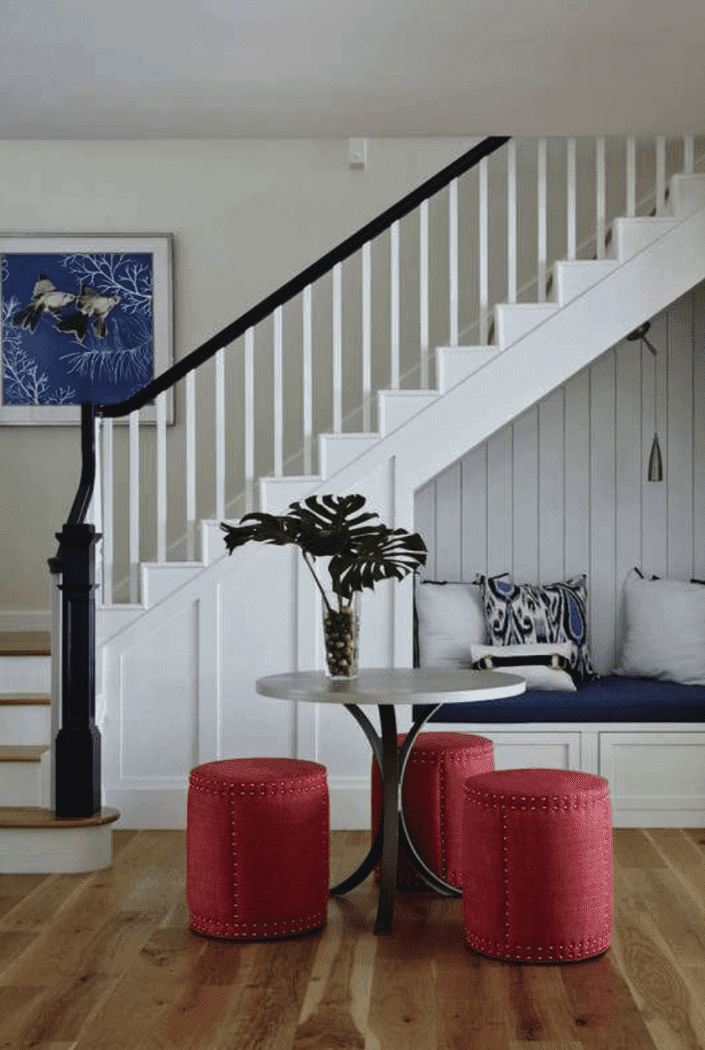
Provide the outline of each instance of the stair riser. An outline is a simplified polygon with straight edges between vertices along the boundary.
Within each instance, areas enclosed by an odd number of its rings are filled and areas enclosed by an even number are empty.
[[[49,706],[30,705],[24,706],[0,706],[0,742],[7,744],[29,745],[38,744],[49,744],[51,729],[51,711]]]
[[[554,264],[554,278],[553,291],[557,305],[564,305],[584,292],[598,281],[606,277],[613,272],[617,265],[616,260],[596,261],[559,261]]]
[[[263,512],[273,514],[283,514],[287,512],[290,503],[294,501],[300,501],[310,494],[322,479],[318,477],[312,478],[284,478],[276,478],[262,479],[259,484],[260,492],[260,507]]]
[[[319,440],[319,456],[320,472],[323,478],[328,478],[347,465],[353,460],[374,446],[379,439],[380,435],[376,434],[372,436],[348,435],[320,435]]]
[[[481,347],[445,347],[437,349],[437,366],[438,387],[440,394],[444,393],[474,373],[481,367],[497,355],[497,346],[483,346]]]
[[[0,804],[10,807],[29,806],[50,807],[50,753],[46,752],[39,762],[0,762]]]
[[[537,304],[525,304],[500,304],[495,307],[495,320],[496,342],[499,347],[505,348],[515,343],[530,331],[554,315],[558,308],[555,303]]]
[[[0,692],[41,693],[51,693],[51,658],[47,656],[0,656]]]
[[[202,570],[202,565],[197,563],[184,564],[149,564],[143,565],[142,578],[142,598],[144,605],[148,608],[157,604],[180,587],[187,583]]]
[[[414,391],[390,391],[378,392],[378,418],[380,431],[385,437],[396,430],[423,409],[434,402],[437,396],[436,392],[429,393]]]
[[[45,874],[87,872],[101,870],[109,866],[112,860],[112,826],[69,829],[0,829],[0,873],[24,873]]]
[[[705,182],[701,175],[677,175],[672,178],[670,188],[670,196],[666,206],[667,212],[681,219],[690,215],[705,205]]]
[[[615,219],[613,226],[613,236],[608,249],[608,257],[624,262],[649,245],[658,237],[672,229],[678,220],[666,218],[619,218]]]

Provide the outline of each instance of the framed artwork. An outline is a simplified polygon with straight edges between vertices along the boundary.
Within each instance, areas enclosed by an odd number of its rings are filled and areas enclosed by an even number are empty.
[[[23,235],[0,235],[0,425],[55,425],[80,423],[80,402],[113,403],[125,400],[170,366],[173,359],[172,235],[53,235],[31,234]],[[154,423],[157,409],[153,402],[141,409],[140,420]],[[167,421],[173,424],[173,389],[167,393]],[[114,422],[128,422],[124,416]]]

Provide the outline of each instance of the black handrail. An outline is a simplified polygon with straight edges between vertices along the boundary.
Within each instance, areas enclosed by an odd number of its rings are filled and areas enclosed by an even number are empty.
[[[437,173],[321,257],[184,358],[177,362],[131,397],[119,403],[96,405],[96,415],[107,418],[123,416],[139,409],[211,357],[219,350],[229,345],[248,329],[254,326],[357,251],[363,246],[439,191],[506,143],[510,137],[491,136],[487,138]]]
[[[94,635],[95,545],[100,538],[93,525],[84,523],[95,481],[95,417],[119,417],[139,409],[248,330],[381,233],[508,141],[508,137],[488,137],[334,248],[228,326],[123,402],[108,405],[85,402],[81,404],[81,434],[82,468],[78,489],[62,532],[55,534],[60,544],[56,557],[49,559],[50,571],[62,575],[62,727],[56,739],[56,813],[63,818],[83,818],[101,809],[100,763],[100,734],[95,724],[95,639]]]

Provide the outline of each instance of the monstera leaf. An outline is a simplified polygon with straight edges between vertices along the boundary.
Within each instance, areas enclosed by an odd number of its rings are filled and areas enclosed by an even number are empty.
[[[221,529],[226,533],[224,540],[229,553],[251,540],[278,545],[294,544],[300,547],[306,563],[311,570],[327,605],[328,601],[309,560],[324,557],[330,557],[329,570],[334,590],[340,604],[365,588],[373,589],[376,582],[390,578],[400,579],[426,562],[426,545],[418,533],[412,534],[401,528],[393,530],[380,523],[370,524],[378,515],[373,512],[359,513],[366,503],[365,497],[358,494],[340,497],[329,495],[307,497],[303,503],[291,502],[288,515],[278,516],[254,511],[242,517],[240,526],[231,526],[221,522]]]
[[[352,594],[366,588],[373,589],[376,583],[392,577],[401,580],[409,573],[424,564],[426,560],[426,545],[418,533],[411,534],[403,529],[390,530],[382,526],[379,532],[361,539],[358,548],[354,554],[343,552],[332,557],[329,566],[334,591],[344,600],[350,600]]]

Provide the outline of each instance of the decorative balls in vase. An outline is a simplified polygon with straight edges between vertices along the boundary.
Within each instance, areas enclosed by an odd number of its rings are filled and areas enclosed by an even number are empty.
[[[342,497],[332,495],[314,496],[290,504],[288,514],[279,516],[258,512],[247,513],[236,527],[223,522],[219,525],[225,533],[224,541],[229,553],[250,541],[282,545],[295,544],[301,549],[303,560],[311,572],[323,599],[323,625],[328,677],[335,678],[354,678],[358,672],[359,612],[353,599],[366,588],[373,589],[377,582],[391,578],[402,579],[425,563],[428,550],[421,536],[401,528],[394,529],[373,520],[379,516],[373,512],[359,513],[367,502],[364,496],[356,494]],[[335,601],[331,603],[314,569],[318,557],[329,557],[328,568]]]

